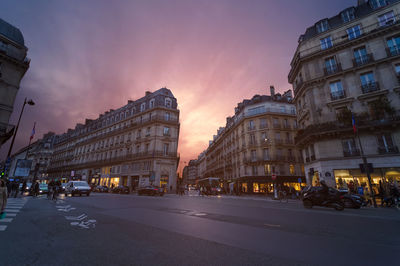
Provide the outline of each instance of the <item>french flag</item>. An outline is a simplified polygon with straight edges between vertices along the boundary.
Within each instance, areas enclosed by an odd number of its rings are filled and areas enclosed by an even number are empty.
[[[35,132],[35,128],[36,122],[34,122],[34,126],[31,133],[30,137],[30,141],[34,138]]]
[[[356,124],[354,116],[354,114],[352,114],[352,121],[353,131],[355,135],[357,132]]]

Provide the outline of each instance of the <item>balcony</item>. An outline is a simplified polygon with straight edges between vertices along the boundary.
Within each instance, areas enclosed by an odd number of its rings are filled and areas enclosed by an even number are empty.
[[[290,155],[287,157],[288,161],[292,162],[296,162],[297,161],[295,156],[291,155]]]
[[[273,124],[273,128],[276,129],[280,129],[281,127],[281,125],[279,124]]]
[[[286,156],[284,155],[276,155],[275,159],[276,157],[276,161],[286,161]]]
[[[331,100],[333,101],[341,99],[346,98],[346,94],[344,90],[340,90],[342,91],[337,91],[331,92]]]
[[[396,46],[392,47],[390,47],[386,48],[386,52],[388,57],[400,55],[400,48]]]
[[[377,82],[370,82],[361,86],[362,92],[364,94],[372,92],[377,91],[381,88],[379,88],[379,83]]]
[[[361,56],[357,57],[356,57],[352,60],[353,62],[353,66],[356,67],[364,65],[370,63],[374,61],[373,54],[368,54],[364,55]]]
[[[311,161],[317,160],[316,159],[315,155],[311,155],[310,160],[311,158]]]
[[[255,126],[250,126],[247,128],[249,132],[250,131],[257,129],[256,128]]]
[[[399,150],[397,146],[379,146],[378,149],[378,153],[381,154],[395,154],[399,153]]]
[[[360,156],[360,150],[358,149],[353,149],[351,150],[344,150],[343,153],[344,157]]]
[[[333,65],[329,67],[325,67],[324,70],[324,75],[326,76],[334,74],[342,71],[342,68],[340,63]]]

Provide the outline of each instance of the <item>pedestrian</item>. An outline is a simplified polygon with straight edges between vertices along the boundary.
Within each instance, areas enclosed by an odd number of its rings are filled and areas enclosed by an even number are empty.
[[[12,185],[10,181],[8,180],[6,181],[7,193],[8,197],[10,197],[11,191],[11,187]]]
[[[53,180],[50,180],[49,184],[48,182],[48,190],[47,199],[51,200],[52,199],[53,199],[54,188],[55,184]]]
[[[19,183],[16,181],[14,181],[12,185],[12,191],[14,198],[16,198],[18,194],[19,190]]]
[[[21,188],[21,194],[22,196],[25,191],[27,186],[27,183],[25,179],[24,181]]]
[[[7,188],[5,183],[4,180],[0,179],[0,219],[4,218],[5,214],[4,212],[7,202],[7,197],[8,199],[7,192]]]
[[[379,182],[378,193],[379,197],[381,200],[381,206],[383,207],[385,196],[385,192],[381,179]]]
[[[34,188],[34,195],[36,198],[39,194],[39,184],[36,180]]]

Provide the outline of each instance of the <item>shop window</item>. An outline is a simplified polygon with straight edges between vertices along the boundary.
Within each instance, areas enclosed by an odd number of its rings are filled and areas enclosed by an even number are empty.
[[[271,165],[269,164],[265,164],[264,167],[264,171],[265,175],[270,175],[271,173]]]
[[[290,175],[294,175],[295,173],[295,166],[292,164],[290,164],[289,169]]]

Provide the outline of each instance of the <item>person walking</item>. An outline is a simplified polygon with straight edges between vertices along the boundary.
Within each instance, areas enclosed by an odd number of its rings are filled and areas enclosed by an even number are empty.
[[[7,188],[5,183],[4,180],[0,179],[0,219],[4,218],[4,212],[7,202],[7,197],[8,199],[7,192]]]
[[[36,180],[34,187],[34,197],[37,197],[39,194],[39,184]]]
[[[12,191],[14,198],[17,198],[19,189],[19,183],[16,181],[14,181],[12,185]]]
[[[6,184],[7,189],[7,193],[8,197],[10,197],[12,185],[10,181],[7,179]]]
[[[21,194],[22,196],[25,191],[27,186],[27,183],[25,179],[24,181],[21,188]]]

